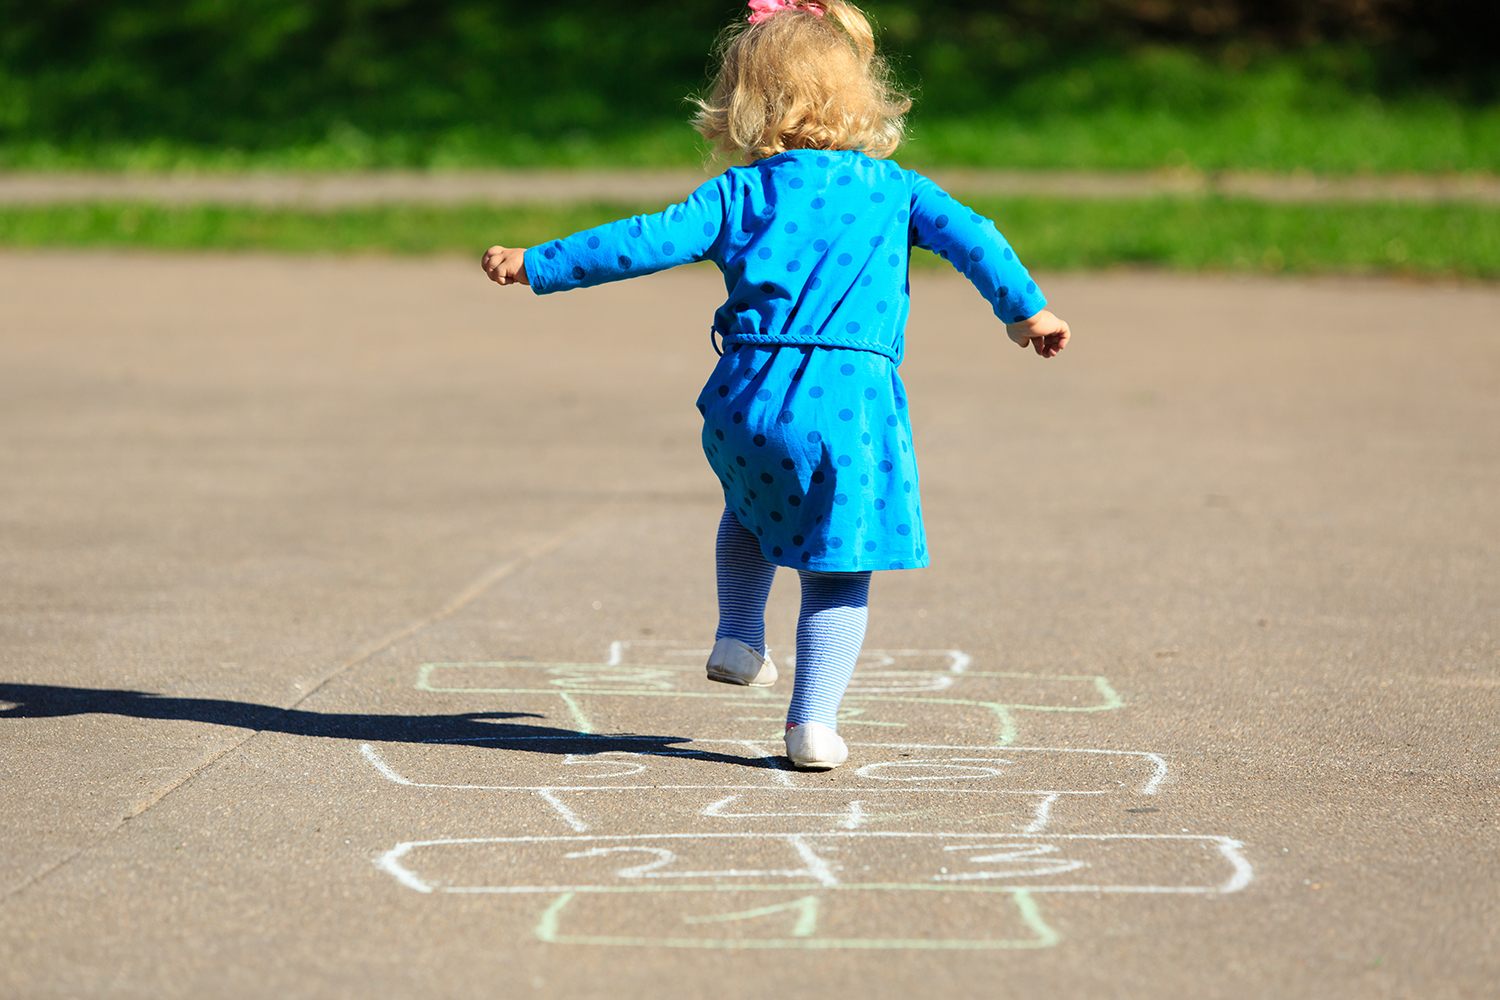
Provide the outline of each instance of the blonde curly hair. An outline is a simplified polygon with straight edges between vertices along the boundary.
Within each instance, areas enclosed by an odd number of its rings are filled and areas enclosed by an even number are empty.
[[[875,158],[890,157],[904,137],[904,117],[913,102],[894,84],[889,67],[877,52],[870,22],[858,8],[841,0],[795,0],[796,10],[784,10],[755,24],[742,22],[725,29],[715,49],[723,60],[707,97],[693,99],[700,109],[692,123],[717,152],[754,161],[792,149],[860,150]]]

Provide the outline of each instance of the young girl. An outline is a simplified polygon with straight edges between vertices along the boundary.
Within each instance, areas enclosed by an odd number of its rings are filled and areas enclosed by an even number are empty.
[[[908,260],[912,245],[935,251],[971,280],[1019,345],[1053,358],[1069,341],[1069,326],[1044,308],[1046,300],[992,222],[968,210],[929,180],[886,159],[900,142],[910,101],[894,90],[865,16],[844,0],[751,0],[749,21],[729,28],[721,42],[722,66],[694,125],[712,144],[747,161],[700,186],[685,202],[654,215],[635,216],[526,250],[491,247],[482,267],[499,285],[528,284],[539,294],[652,273],[691,261],[712,260],[724,273],[728,296],[713,318],[712,335],[722,340],[721,359],[699,397],[705,453],[723,488],[726,506],[717,535],[718,630],[707,668],[708,679],[737,685],[771,686],[778,676],[765,647],[764,609],[777,566],[797,569],[801,582],[794,688],[784,735],[788,757],[798,769],[830,770],[847,760],[847,748],[836,732],[837,712],[864,638],[870,571],[922,567],[928,564],[906,395],[898,374],[909,301]]]

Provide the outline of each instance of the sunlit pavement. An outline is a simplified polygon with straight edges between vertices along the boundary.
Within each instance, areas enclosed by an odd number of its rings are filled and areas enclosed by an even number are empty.
[[[182,205],[209,204],[299,208],[315,210],[393,204],[433,205],[610,202],[668,202],[682,199],[722,166],[699,169],[609,170],[573,169],[332,172],[328,173],[258,172],[241,174],[212,172],[137,173],[0,171],[0,204],[10,206],[122,201]],[[1478,173],[1343,176],[1179,169],[1147,171],[1020,170],[951,168],[926,171],[950,192],[967,197],[1032,195],[1077,198],[1121,198],[1216,195],[1274,202],[1466,202],[1500,205],[1500,178]]]
[[[1500,289],[1355,280],[1195,278],[1148,273],[1042,277],[1054,309],[1074,323],[1075,343],[1050,362],[1018,351],[961,278],[919,274],[903,375],[910,393],[934,566],[875,578],[868,644],[840,722],[851,761],[827,775],[787,771],[777,737],[794,665],[795,580],[773,592],[769,641],[786,677],[768,692],[705,683],[700,665],[714,628],[712,540],[722,501],[699,447],[695,396],[713,361],[706,325],[723,287],[701,268],[549,299],[485,284],[474,261],[43,253],[0,257],[3,651],[0,696],[0,991],[6,996],[695,996],[1422,997],[1486,996],[1500,977],[1497,803],[1500,503]]]

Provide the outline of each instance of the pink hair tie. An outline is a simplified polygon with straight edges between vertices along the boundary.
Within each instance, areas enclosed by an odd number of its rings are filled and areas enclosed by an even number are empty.
[[[748,19],[751,25],[758,24],[775,14],[799,10],[804,10],[821,17],[825,14],[820,6],[813,4],[802,6],[792,0],[749,0],[748,5],[752,12]]]

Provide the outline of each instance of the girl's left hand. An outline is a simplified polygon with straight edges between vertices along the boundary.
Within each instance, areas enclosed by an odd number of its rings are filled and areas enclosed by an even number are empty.
[[[1007,335],[1022,348],[1033,347],[1037,354],[1045,358],[1054,357],[1063,350],[1070,338],[1070,328],[1067,323],[1048,310],[1041,310],[1024,321],[1006,325]]]
[[[524,258],[525,248],[507,248],[497,245],[487,249],[482,260],[482,266],[490,279],[502,286],[518,283],[529,286],[530,282],[525,269]]]

